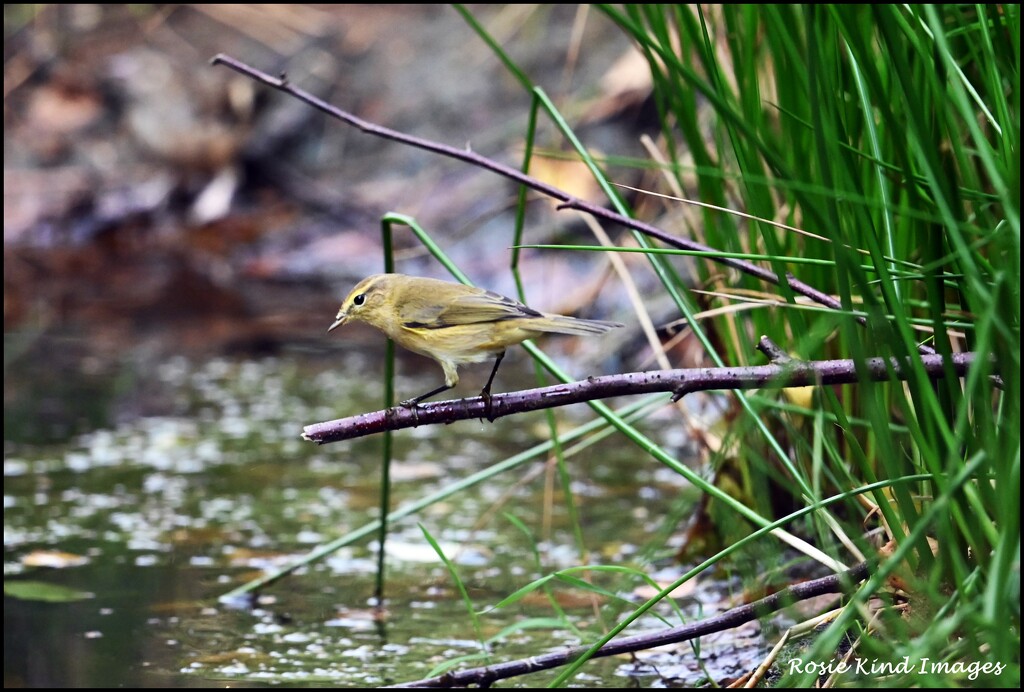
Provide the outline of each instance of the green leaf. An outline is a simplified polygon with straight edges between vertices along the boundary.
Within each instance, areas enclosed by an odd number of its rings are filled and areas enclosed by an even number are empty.
[[[36,601],[56,603],[64,603],[84,600],[92,598],[94,594],[65,586],[38,581],[4,581],[4,595],[28,601]]]

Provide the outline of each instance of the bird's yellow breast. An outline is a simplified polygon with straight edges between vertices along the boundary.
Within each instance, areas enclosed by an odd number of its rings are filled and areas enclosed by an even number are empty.
[[[410,350],[438,360],[448,360],[457,364],[484,362],[511,346],[536,336],[540,333],[522,328],[511,321],[481,324],[457,325],[433,329],[421,327],[400,327],[392,337],[398,344]]]

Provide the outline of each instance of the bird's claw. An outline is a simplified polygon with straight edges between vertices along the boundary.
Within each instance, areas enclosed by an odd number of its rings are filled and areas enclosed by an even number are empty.
[[[488,390],[481,390],[481,398],[484,400],[485,404],[486,417],[488,421],[493,423],[495,419],[493,413],[492,396]]]
[[[419,424],[418,413],[421,407],[419,405],[419,399],[408,399],[399,403],[399,406],[408,410],[412,413],[414,426]]]

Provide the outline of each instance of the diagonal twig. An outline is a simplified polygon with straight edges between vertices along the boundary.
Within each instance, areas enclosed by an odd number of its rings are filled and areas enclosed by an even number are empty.
[[[290,83],[285,75],[273,77],[241,61],[221,53],[211,59],[212,65],[224,65],[259,82],[288,94],[366,133],[466,162],[515,181],[559,201],[558,209],[574,209],[629,228],[676,248],[704,253],[713,261],[775,285],[785,284],[794,292],[830,309],[842,310],[843,306],[839,300],[801,281],[789,273],[782,277],[747,260],[720,256],[720,251],[693,240],[673,235],[651,225],[577,198],[558,188],[543,182],[516,169],[476,153],[469,149],[462,149],[414,136],[372,123],[341,109]],[[917,349],[923,354],[934,354],[936,350],[922,343]],[[858,315],[857,322],[866,325],[866,318]]]

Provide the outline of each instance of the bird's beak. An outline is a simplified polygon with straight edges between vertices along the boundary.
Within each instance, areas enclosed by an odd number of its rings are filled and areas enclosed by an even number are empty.
[[[344,313],[340,312],[336,317],[336,321],[329,327],[327,331],[330,332],[336,328],[342,325],[347,321],[348,315]]]

